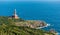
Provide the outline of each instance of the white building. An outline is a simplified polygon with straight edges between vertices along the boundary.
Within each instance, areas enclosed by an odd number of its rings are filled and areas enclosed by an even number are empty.
[[[14,11],[13,18],[18,19],[19,19],[19,18],[16,12],[16,8]]]

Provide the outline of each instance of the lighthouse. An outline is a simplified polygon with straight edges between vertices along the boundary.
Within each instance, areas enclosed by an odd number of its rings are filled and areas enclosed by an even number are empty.
[[[14,11],[13,18],[15,19],[19,19],[19,18],[16,12],[16,8]]]

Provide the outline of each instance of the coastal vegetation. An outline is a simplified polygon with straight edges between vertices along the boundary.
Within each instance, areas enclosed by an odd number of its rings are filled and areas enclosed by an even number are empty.
[[[0,16],[0,35],[55,35],[55,34],[48,31],[42,30],[42,29],[35,29],[35,27],[34,28],[32,28],[28,26],[25,26],[26,24],[23,23],[28,22],[27,25],[29,25],[32,24],[32,22],[29,23],[29,22],[20,18],[20,19],[14,19],[14,18],[11,18],[11,19],[8,17],[7,16]],[[21,25],[18,25],[18,24],[21,24]],[[23,26],[23,25],[25,25]],[[34,24],[33,24],[34,25]],[[38,27],[38,26],[37,26]]]

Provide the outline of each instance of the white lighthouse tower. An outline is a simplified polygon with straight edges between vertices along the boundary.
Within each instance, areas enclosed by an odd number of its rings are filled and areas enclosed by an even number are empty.
[[[16,19],[20,19],[19,18],[16,12],[16,8],[14,11],[13,17]]]

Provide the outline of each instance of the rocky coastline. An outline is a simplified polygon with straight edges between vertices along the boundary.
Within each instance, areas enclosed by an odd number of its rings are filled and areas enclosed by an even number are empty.
[[[41,27],[45,27],[49,25],[46,23],[46,22],[38,20],[27,20],[25,21],[21,22],[23,21],[19,22],[15,22],[15,25],[20,26],[25,26],[33,28]]]
[[[6,16],[2,16],[0,17],[0,35],[2,35],[3,32],[3,35],[7,35],[12,33],[12,35],[14,34],[25,35],[27,34],[27,35],[33,35],[34,34],[34,35],[38,35],[39,34],[39,35],[56,35],[55,32],[52,30],[51,31],[46,31],[41,29],[36,29],[37,27],[43,27],[47,25],[47,23],[43,21],[40,21],[40,20],[23,20],[20,18],[20,19],[13,19],[13,18],[10,18]],[[28,33],[28,34],[27,34]]]

